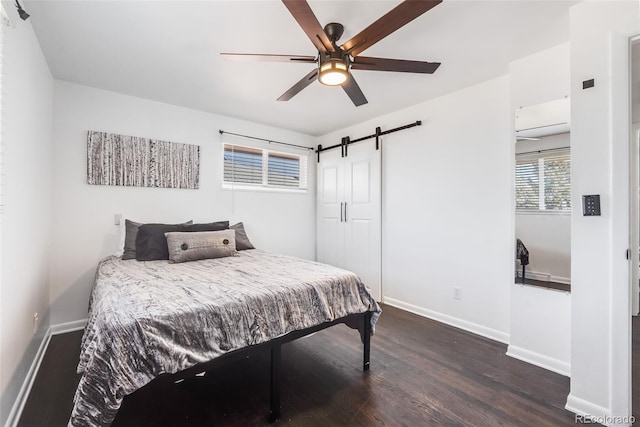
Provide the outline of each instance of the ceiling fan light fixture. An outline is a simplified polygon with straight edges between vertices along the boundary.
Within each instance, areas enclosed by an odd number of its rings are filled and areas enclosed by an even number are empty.
[[[322,84],[330,86],[335,86],[343,84],[348,79],[348,65],[340,59],[334,58],[320,64],[318,79]]]

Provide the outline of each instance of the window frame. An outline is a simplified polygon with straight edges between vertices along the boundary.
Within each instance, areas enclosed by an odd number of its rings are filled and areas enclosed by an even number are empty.
[[[245,145],[226,142],[222,142],[222,177],[221,181],[223,190],[234,190],[289,193],[300,194],[308,194],[309,170],[308,166],[309,158],[308,154],[300,154],[249,145]],[[261,152],[262,160],[262,184],[235,182],[225,180],[225,155],[226,147],[235,147],[248,150]],[[269,155],[271,154],[275,157],[297,158],[299,163],[299,177],[298,187],[272,184],[269,184]]]
[[[548,153],[542,152],[516,154],[514,168],[514,202],[516,214],[535,215],[570,215],[572,210],[573,201],[570,192],[569,199],[571,206],[567,209],[545,209],[545,170],[546,172],[545,160],[561,157],[567,157],[569,162],[569,178],[571,187],[571,156],[570,149],[565,148],[563,149],[550,149]],[[538,208],[534,209],[530,208],[522,208],[517,206],[517,187],[516,174],[519,161],[538,161]]]

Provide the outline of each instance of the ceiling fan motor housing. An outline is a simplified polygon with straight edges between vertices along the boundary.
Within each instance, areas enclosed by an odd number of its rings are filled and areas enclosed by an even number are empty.
[[[344,30],[343,24],[338,23],[329,23],[324,27],[324,31],[330,40],[334,44],[342,37]]]

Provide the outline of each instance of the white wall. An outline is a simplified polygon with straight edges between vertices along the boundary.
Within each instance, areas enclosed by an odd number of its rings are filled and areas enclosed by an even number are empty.
[[[570,375],[571,335],[570,330],[571,294],[548,289],[532,289],[528,286],[514,285],[511,292],[510,309],[511,334],[507,354],[566,375]],[[511,106],[510,119],[513,127],[516,108],[555,100],[570,95],[570,48],[568,42],[512,62],[509,67],[511,90]],[[515,202],[512,202],[511,211],[515,218],[515,233],[511,239],[513,247],[511,256],[515,258],[515,237],[521,238],[532,254],[532,269],[545,254],[555,250],[564,263],[558,263],[549,259],[539,268],[570,277],[570,215],[515,215]],[[567,144],[559,137],[552,138],[546,143],[555,147]],[[517,142],[513,150],[526,150],[525,143]],[[529,147],[535,149],[538,142],[530,141]],[[537,227],[543,225],[552,228],[545,231]]]
[[[1,218],[0,334],[1,338],[0,371],[0,425],[4,425],[49,324],[49,259],[51,220],[51,143],[53,80],[29,21],[23,22],[11,11],[16,27],[5,29],[2,93],[3,134],[2,172],[2,203],[4,211]],[[33,316],[37,311],[40,317],[40,327],[35,335],[33,329]]]
[[[610,414],[622,416],[630,414],[630,325],[629,264],[625,257],[629,244],[629,145],[630,135],[628,37],[640,32],[640,4],[636,1],[605,2],[587,1],[572,7],[570,13],[571,70],[572,198],[575,206],[584,194],[601,194],[601,217],[583,217],[580,209],[572,211],[572,315],[571,392],[567,404],[567,409],[601,416]],[[595,87],[583,91],[582,81],[595,78]]]
[[[315,259],[315,158],[312,153],[309,162],[309,191],[305,194],[222,190],[222,149],[218,129],[312,147],[316,139],[306,135],[179,107],[60,81],[55,81],[53,140],[54,144],[53,239],[51,285],[52,323],[57,324],[86,318],[88,300],[96,265],[100,259],[117,251],[120,228],[114,225],[114,215],[118,213],[137,221],[181,222],[190,219],[200,223],[219,220],[244,221],[249,237],[256,247],[310,259]],[[86,136],[89,129],[201,145],[200,189],[194,190],[143,188],[87,185],[86,176]]]
[[[632,46],[632,71],[631,75],[632,93],[632,123],[640,123],[640,39],[636,39]]]
[[[630,253],[631,259],[640,259],[640,172],[640,64],[640,38],[637,38],[632,45],[631,54],[632,68],[631,72],[632,112],[632,147],[630,153],[630,175],[635,177],[635,184],[630,191],[630,205],[635,207],[635,211],[630,219],[631,223],[631,227],[630,231],[631,237],[630,245],[631,251]],[[631,275],[632,291],[632,314],[636,316],[640,314],[640,264],[632,267]]]
[[[506,75],[319,138],[319,143],[326,146],[338,143],[343,135],[355,138],[370,134],[379,126],[384,130],[422,120],[421,126],[388,135],[383,138],[382,169],[383,180],[382,227],[382,281],[383,301],[504,342],[508,340],[509,326],[509,292],[513,283],[512,242],[512,184],[513,145],[510,126],[509,79]],[[462,300],[454,300],[454,287],[461,288]]]
[[[511,293],[511,332],[507,355],[514,357],[566,376],[570,376],[571,339],[570,335],[571,315],[571,294],[567,292],[532,286],[515,284]]]
[[[562,283],[570,283],[571,271],[571,254],[570,250],[571,236],[571,217],[569,213],[538,214],[534,213],[517,213],[516,218],[516,237],[522,240],[530,254],[530,263],[526,268],[526,277],[540,280],[544,280]],[[521,275],[521,264],[516,260],[516,269]]]
[[[523,241],[530,254],[530,263],[526,268],[527,277],[542,280],[549,280],[562,283],[570,283],[571,271],[571,218],[570,213],[554,212],[535,212],[516,212],[515,227],[515,236]],[[518,141],[515,148],[516,154],[549,149],[570,147],[570,137],[568,133],[544,137],[540,141],[528,140]],[[566,51],[563,63],[568,66],[569,52]],[[539,54],[531,56],[536,61],[541,59]],[[520,263],[516,260],[516,270],[521,271]],[[512,80],[517,75],[511,75]],[[566,79],[567,88],[568,90],[568,79]]]

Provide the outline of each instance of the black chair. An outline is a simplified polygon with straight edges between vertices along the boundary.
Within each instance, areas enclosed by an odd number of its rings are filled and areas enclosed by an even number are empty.
[[[527,249],[520,239],[517,239],[517,243],[516,256],[520,261],[522,268],[522,283],[525,284],[525,266],[529,264],[529,253]]]

